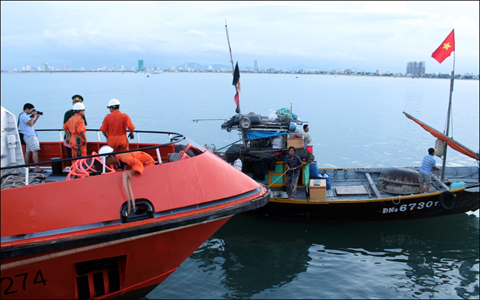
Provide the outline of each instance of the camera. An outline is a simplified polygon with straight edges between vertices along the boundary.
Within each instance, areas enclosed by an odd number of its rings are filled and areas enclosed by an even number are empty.
[[[35,109],[33,109],[32,113],[36,111],[38,115],[43,115],[43,112],[39,111],[38,111]]]

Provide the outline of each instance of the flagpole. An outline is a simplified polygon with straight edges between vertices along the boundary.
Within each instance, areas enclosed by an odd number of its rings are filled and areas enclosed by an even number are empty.
[[[454,84],[454,79],[455,59],[455,55],[456,51],[453,51],[454,55],[453,56],[453,67],[451,75],[450,84],[449,105],[448,104],[447,116],[446,133],[447,139],[449,136],[450,119],[451,111],[452,96]],[[447,154],[447,145],[445,144],[444,156],[442,166],[441,180],[443,181],[444,179],[445,170]]]
[[[233,74],[235,69],[233,63],[233,58],[230,44],[227,25],[227,21],[225,18],[225,26],[227,38],[229,49],[231,61],[232,69],[232,76]],[[238,106],[237,104],[238,109],[238,113],[239,127],[240,129],[240,121],[242,116],[241,115],[240,103],[238,100]],[[247,147],[246,143],[245,136],[243,129],[241,129],[243,145],[244,145],[245,150],[245,152]],[[237,94],[238,94],[238,90],[237,85],[235,85],[235,89]]]

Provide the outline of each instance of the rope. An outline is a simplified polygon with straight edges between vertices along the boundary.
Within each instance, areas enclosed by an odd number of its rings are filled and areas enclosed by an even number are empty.
[[[277,180],[283,177],[283,175],[284,175],[290,170],[287,170],[281,175],[273,182],[267,187],[269,187],[274,184]]]
[[[5,189],[25,186],[25,174],[21,173],[7,172],[2,175],[1,180],[1,189]],[[48,177],[44,175],[39,173],[29,173],[28,180],[28,184],[31,185],[35,185],[44,183],[47,178]]]
[[[96,170],[94,167],[95,160],[103,164],[105,163],[99,158],[101,157],[94,157],[92,158],[88,158],[80,159],[76,160],[70,168],[70,170],[67,176],[67,180],[78,178],[82,178],[90,176],[90,172],[95,172],[100,171],[102,170]],[[106,169],[110,172],[115,172],[114,168],[110,167],[105,164],[105,165]],[[97,153],[92,151],[92,155],[97,155]]]
[[[398,202],[395,202],[394,198],[393,197],[391,198],[392,202],[396,205],[400,204],[401,200],[400,196],[398,196]]]
[[[134,197],[130,179],[131,179],[131,173],[128,171],[124,172],[123,172],[122,176],[123,180],[122,179],[124,191],[127,198],[127,215],[129,215],[131,211],[131,210],[135,208],[135,199]]]

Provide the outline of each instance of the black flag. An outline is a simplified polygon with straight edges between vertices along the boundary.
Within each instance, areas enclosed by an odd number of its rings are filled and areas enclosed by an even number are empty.
[[[233,77],[233,81],[232,85],[237,86],[237,84],[240,78],[240,72],[238,67],[238,63],[237,61],[235,68]]]
[[[235,102],[237,106],[236,109],[236,113],[238,113],[240,112],[239,101],[240,81],[239,83],[240,73],[238,66],[238,62],[237,61],[235,68],[233,76],[233,80],[232,85],[234,85],[236,88],[236,94],[234,97]]]

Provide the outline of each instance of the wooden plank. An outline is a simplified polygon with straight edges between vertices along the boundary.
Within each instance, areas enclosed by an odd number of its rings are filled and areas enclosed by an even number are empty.
[[[363,185],[357,185],[355,186],[337,186],[335,187],[337,196],[338,195],[360,195],[369,194]]]
[[[368,194],[371,199],[372,197],[372,196],[368,188],[367,187],[367,183],[365,182],[363,182],[363,184],[365,188],[366,189]]]
[[[381,193],[379,191],[376,187],[370,174],[368,172],[364,174],[366,175],[366,176],[369,182],[369,183],[373,190],[377,198],[382,198]]]

